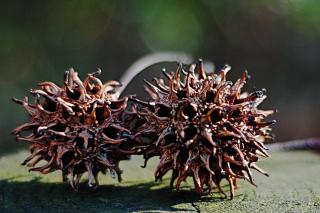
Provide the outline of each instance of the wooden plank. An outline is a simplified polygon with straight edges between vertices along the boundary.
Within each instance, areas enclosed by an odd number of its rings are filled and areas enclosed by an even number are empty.
[[[309,151],[279,152],[272,153],[272,158],[263,160],[259,165],[270,173],[270,177],[266,177],[258,173],[253,173],[258,187],[256,188],[240,180],[240,187],[236,192],[235,200],[223,199],[221,195],[216,193],[200,198],[193,190],[192,180],[183,183],[182,192],[170,192],[168,188],[169,176],[160,183],[154,183],[153,172],[157,161],[155,157],[145,169],[139,167],[143,162],[140,156],[135,157],[131,160],[120,164],[124,171],[122,184],[107,176],[100,176],[102,186],[97,191],[90,191],[85,184],[81,186],[80,192],[76,193],[67,185],[62,183],[59,171],[45,176],[35,173],[28,173],[26,168],[19,165],[27,154],[25,150],[21,152],[1,157],[0,162],[0,212],[153,212],[168,212],[172,211],[191,212],[314,212],[320,212],[320,155]],[[224,186],[226,192],[228,187]]]

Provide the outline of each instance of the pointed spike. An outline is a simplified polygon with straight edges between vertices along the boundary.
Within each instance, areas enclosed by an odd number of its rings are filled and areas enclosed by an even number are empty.
[[[231,65],[230,67],[227,63],[221,70],[220,72],[221,82],[225,82],[227,73],[231,70]]]
[[[163,75],[168,79],[170,80],[172,77],[171,75],[167,73],[165,68],[163,68],[162,71]]]
[[[170,182],[170,190],[173,190],[173,187],[174,183],[178,176],[178,170],[173,170]]]
[[[189,72],[192,73],[194,73],[196,66],[196,64],[191,64],[189,68]]]
[[[206,75],[203,64],[203,60],[201,59],[199,59],[198,64],[198,76],[199,74],[198,78],[201,79],[206,79]]]
[[[199,175],[199,168],[197,165],[197,167],[192,169],[193,173],[193,176],[197,191],[199,194],[202,194],[202,190],[201,183]]]
[[[246,83],[246,82],[248,78],[248,72],[249,71],[245,70],[242,75],[241,81],[244,83]]]
[[[179,191],[180,186],[182,181],[186,178],[185,172],[182,170],[180,170],[177,179],[178,177],[176,184],[176,191]]]
[[[174,85],[175,87],[175,82],[173,78],[170,78],[170,89],[169,96],[169,100],[173,100],[175,96],[175,92]]]
[[[232,177],[228,176],[227,181],[228,179],[230,191],[230,199],[232,200],[234,197],[234,193],[235,195],[234,190],[234,185]]]
[[[187,96],[190,96],[191,94],[191,89],[192,91],[191,84],[191,77],[192,73],[190,72],[189,72],[186,78],[185,82],[185,86],[184,90],[186,91]]]
[[[159,91],[159,89],[154,85],[145,79],[143,80],[147,86],[155,92],[158,93]]]
[[[183,68],[182,66],[181,73],[185,76],[187,76],[188,72],[186,72]]]
[[[256,164],[252,163],[250,166],[250,168],[252,168],[266,176],[269,177],[269,174],[258,166]]]

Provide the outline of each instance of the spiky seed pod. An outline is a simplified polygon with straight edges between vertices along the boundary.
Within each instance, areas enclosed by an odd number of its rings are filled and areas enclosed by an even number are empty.
[[[234,83],[226,80],[226,75],[230,68],[227,64],[219,73],[205,74],[202,63],[200,59],[198,63],[191,65],[188,72],[184,71],[181,64],[175,73],[168,74],[164,70],[164,75],[169,79],[168,86],[163,78],[155,78],[153,84],[147,81],[145,87],[152,101],[146,102],[133,98],[143,109],[136,112],[137,116],[143,121],[136,129],[138,133],[136,139],[144,149],[145,166],[148,159],[154,156],[160,156],[160,161],[155,171],[156,180],[162,178],[168,171],[172,170],[170,189],[176,181],[176,190],[179,190],[180,185],[188,176],[192,177],[198,193],[203,193],[205,184],[210,193],[215,184],[217,189],[226,196],[220,186],[221,179],[228,179],[232,200],[237,179],[245,179],[255,186],[251,172],[251,168],[268,175],[254,163],[262,156],[269,157],[263,142],[267,139],[273,139],[269,126],[276,121],[265,121],[266,117],[274,113],[274,110],[261,110],[256,107],[266,98],[264,90],[253,92],[249,94],[240,92],[248,78],[247,72],[243,73],[242,77]],[[147,141],[141,137],[148,137],[150,141],[145,145]]]
[[[18,140],[27,142],[31,153],[22,164],[31,167],[28,171],[38,171],[45,174],[58,170],[62,170],[63,181],[69,180],[72,187],[77,191],[80,178],[84,173],[88,172],[88,186],[93,187],[98,186],[98,173],[101,172],[105,174],[108,170],[114,177],[117,175],[120,182],[122,171],[117,167],[120,160],[128,159],[130,153],[127,149],[129,145],[126,136],[131,132],[122,126],[121,118],[127,105],[127,97],[118,100],[119,95],[115,89],[121,85],[116,81],[110,81],[104,84],[96,76],[101,74],[101,70],[87,75],[86,79],[82,82],[75,71],[71,67],[65,74],[64,86],[60,87],[51,82],[41,82],[38,89],[32,89],[30,93],[35,97],[34,103],[29,103],[27,96],[23,100],[13,99],[14,102],[22,105],[30,116],[30,121],[16,128],[13,132]],[[45,160],[45,164],[37,167],[37,163]]]

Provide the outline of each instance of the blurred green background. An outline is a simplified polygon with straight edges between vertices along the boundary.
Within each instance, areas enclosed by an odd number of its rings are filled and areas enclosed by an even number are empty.
[[[233,67],[231,80],[240,75],[247,68],[252,78],[246,89],[267,88],[269,97],[264,105],[265,108],[278,108],[280,112],[274,116],[278,123],[274,128],[278,141],[300,138],[320,136],[319,128],[320,124],[320,62],[319,58],[320,48],[320,0],[248,1],[212,1],[208,0],[188,1],[105,1],[101,0],[79,1],[71,0],[58,2],[56,1],[12,1],[1,1],[0,14],[0,96],[1,100],[0,113],[0,129],[1,133],[0,154],[11,152],[26,146],[19,142],[15,142],[10,133],[13,128],[27,120],[24,110],[11,102],[11,97],[21,98],[40,81],[48,80],[61,84],[64,71],[71,66],[75,67],[82,77],[100,67],[103,71],[102,80],[119,79],[124,71],[136,60],[148,53],[167,50],[183,52],[212,61],[218,69],[227,63]],[[152,69],[153,75],[161,75],[160,69]],[[137,82],[132,82],[137,85],[142,85]]]

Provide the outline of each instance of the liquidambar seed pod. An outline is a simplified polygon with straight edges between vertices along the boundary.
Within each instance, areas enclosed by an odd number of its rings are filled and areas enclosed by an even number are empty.
[[[231,68],[227,65],[218,73],[205,73],[201,59],[198,63],[191,65],[188,72],[184,71],[181,64],[175,73],[168,74],[164,70],[164,74],[169,80],[168,86],[162,78],[155,78],[153,84],[147,81],[145,88],[151,100],[147,102],[132,98],[137,104],[136,116],[141,120],[136,128],[136,142],[140,143],[146,164],[149,158],[160,155],[160,161],[155,171],[155,179],[161,179],[167,172],[172,170],[170,189],[175,184],[177,191],[180,185],[188,176],[192,177],[198,193],[202,194],[206,184],[209,194],[215,185],[219,191],[225,195],[220,185],[222,179],[228,180],[230,188],[231,200],[234,196],[234,190],[237,186],[236,179],[243,179],[255,185],[252,177],[251,168],[268,175],[254,163],[262,156],[268,157],[264,141],[273,139],[269,126],[276,121],[265,121],[267,116],[273,114],[276,110],[261,110],[256,107],[266,98],[264,90],[247,93],[242,93],[241,90],[248,78],[247,72],[243,73],[242,77],[234,83],[226,80],[226,74]]]
[[[22,164],[31,167],[29,171],[38,171],[45,174],[58,170],[62,170],[63,181],[69,180],[72,187],[77,190],[81,177],[84,173],[88,173],[88,184],[91,188],[99,186],[98,177],[98,173],[101,172],[105,174],[108,170],[115,178],[116,174],[121,182],[121,171],[118,166],[120,160],[128,159],[130,151],[128,148],[130,145],[127,139],[131,132],[122,126],[121,118],[127,105],[127,97],[118,100],[117,87],[121,86],[119,82],[115,81],[110,81],[104,84],[95,76],[100,74],[101,70],[87,75],[86,79],[82,82],[75,71],[71,67],[65,74],[64,86],[60,87],[51,82],[41,82],[38,89],[34,89],[30,92],[35,98],[34,103],[29,103],[27,96],[23,100],[13,99],[14,102],[22,105],[30,116],[30,121],[16,128],[13,132],[17,140],[29,143],[29,148],[31,153]],[[47,163],[41,164],[41,160]],[[37,167],[38,163],[42,165]]]

